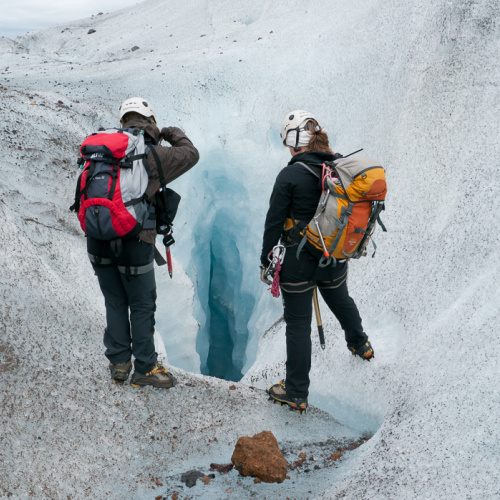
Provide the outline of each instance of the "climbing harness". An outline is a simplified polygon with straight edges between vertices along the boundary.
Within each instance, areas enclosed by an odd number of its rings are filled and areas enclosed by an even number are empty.
[[[283,261],[285,256],[286,250],[285,245],[279,244],[273,247],[272,253],[269,254],[268,259],[270,263],[265,272],[266,277],[272,277],[271,292],[272,296],[276,298],[280,296],[279,285],[279,275]]]

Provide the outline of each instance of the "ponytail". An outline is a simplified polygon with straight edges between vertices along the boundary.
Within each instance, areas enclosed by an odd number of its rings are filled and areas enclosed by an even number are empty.
[[[316,120],[311,120],[306,123],[305,128],[311,136],[310,140],[307,147],[308,150],[314,152],[322,152],[334,154],[329,145],[329,141],[328,136],[318,124]]]

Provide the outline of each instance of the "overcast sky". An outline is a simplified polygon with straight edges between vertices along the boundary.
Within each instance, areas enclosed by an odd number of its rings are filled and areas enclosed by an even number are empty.
[[[5,36],[13,39],[18,36],[29,31],[33,31],[58,24],[88,17],[95,15],[101,12],[106,13],[121,9],[141,2],[141,0],[0,0],[0,36]]]

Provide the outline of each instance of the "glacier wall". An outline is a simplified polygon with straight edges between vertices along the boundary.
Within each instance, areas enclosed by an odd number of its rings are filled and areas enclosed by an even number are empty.
[[[253,294],[245,290],[242,259],[245,257],[249,236],[244,229],[245,206],[248,202],[248,194],[243,183],[233,176],[227,175],[228,169],[222,154],[211,156],[208,161],[211,170],[204,170],[197,176],[204,183],[203,196],[206,205],[201,209],[202,215],[194,226],[195,242],[189,254],[190,262],[189,268],[196,274],[197,279],[196,294],[199,306],[197,317],[201,323],[197,339],[197,348],[201,361],[201,373],[231,380],[240,380],[246,359],[246,350],[249,336],[248,323],[253,311],[255,300]]]

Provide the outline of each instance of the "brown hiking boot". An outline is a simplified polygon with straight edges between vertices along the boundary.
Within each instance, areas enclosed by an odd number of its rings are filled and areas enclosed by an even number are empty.
[[[122,384],[127,380],[132,368],[132,364],[130,360],[128,362],[115,364],[110,363],[109,368],[111,375],[113,381],[118,384]]]
[[[292,397],[287,394],[284,380],[281,380],[280,382],[270,387],[267,391],[270,397],[274,402],[278,402],[282,405],[287,404],[291,409],[301,413],[307,410],[308,403],[306,398],[296,398]]]
[[[137,387],[150,385],[151,386],[161,388],[167,388],[174,387],[177,383],[176,379],[168,370],[158,363],[151,371],[145,374],[142,374],[136,371],[133,373],[131,381],[131,385]]]

